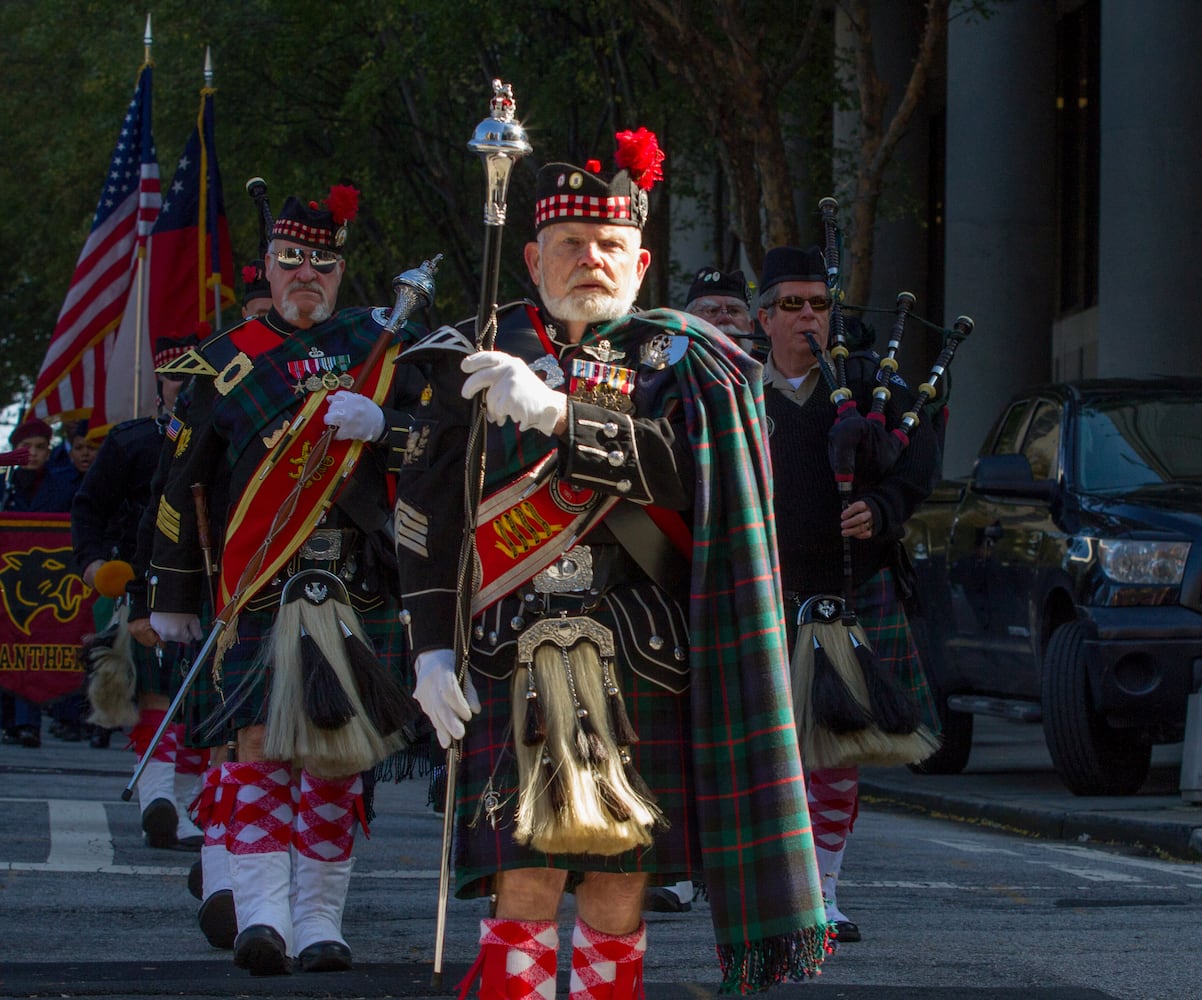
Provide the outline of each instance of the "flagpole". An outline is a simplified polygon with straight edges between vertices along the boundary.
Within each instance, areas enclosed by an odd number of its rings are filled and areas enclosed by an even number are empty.
[[[213,82],[214,75],[210,47],[206,46],[204,73],[204,85],[198,119],[198,130],[201,140],[201,161],[199,183],[198,229],[199,235],[198,265],[200,269],[201,295],[200,323],[204,323],[207,313],[207,294],[212,289],[214,301],[214,319],[212,327],[214,333],[222,328],[222,293],[220,282],[214,283],[211,263],[213,254],[220,252],[217,231],[209,232],[208,191],[209,152],[204,120],[206,99],[214,93]],[[206,253],[207,246],[212,248]]]
[[[140,416],[141,373],[143,365],[143,343],[144,335],[143,324],[145,312],[145,285],[144,281],[146,250],[146,241],[139,241],[137,253],[136,288],[136,311],[135,318],[133,404],[133,417]],[[144,33],[144,69],[152,64],[152,46],[153,42],[151,16],[148,11]],[[141,224],[139,211],[135,219],[135,240],[138,235],[138,228]]]

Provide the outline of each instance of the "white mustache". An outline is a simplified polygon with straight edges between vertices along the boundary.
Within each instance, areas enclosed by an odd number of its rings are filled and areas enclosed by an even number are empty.
[[[598,276],[587,276],[574,281],[570,285],[568,290],[571,291],[585,284],[592,285],[598,285],[606,292],[611,295],[616,293],[618,289],[616,285],[612,284],[602,277]]]

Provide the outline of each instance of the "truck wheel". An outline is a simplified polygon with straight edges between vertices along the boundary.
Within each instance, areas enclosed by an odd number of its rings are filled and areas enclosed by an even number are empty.
[[[1056,772],[1074,795],[1130,795],[1139,790],[1148,775],[1151,758],[1151,745],[1141,742],[1132,734],[1111,728],[1092,707],[1083,644],[1084,629],[1079,622],[1069,622],[1058,627],[1053,634],[1044,657],[1042,681],[1042,707],[1045,738]]]
[[[966,766],[970,755],[973,735],[973,714],[952,710],[947,706],[945,697],[937,694],[938,713],[941,727],[940,748],[933,754],[919,763],[907,765],[912,772],[918,774],[941,775],[960,774]]]

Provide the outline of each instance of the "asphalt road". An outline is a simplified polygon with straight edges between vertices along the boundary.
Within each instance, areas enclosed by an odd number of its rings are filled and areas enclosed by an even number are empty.
[[[427,807],[424,780],[379,787],[371,840],[360,838],[344,928],[357,962],[353,973],[253,979],[203,940],[195,924],[196,903],[184,885],[194,855],[151,849],[142,844],[137,805],[120,801],[133,754],[47,740],[40,750],[0,746],[0,989],[0,997],[412,997],[449,995],[472,959],[485,901],[450,902],[442,990],[431,989],[440,818]],[[864,1000],[914,998],[984,1000],[1150,1000],[1197,995],[1202,953],[1197,917],[1202,898],[1202,866],[1135,849],[1037,838],[869,802],[860,814],[839,892],[844,909],[860,924],[865,939],[829,957],[818,980],[772,991]],[[699,900],[686,915],[648,914],[647,998],[712,996],[719,980],[707,903]],[[567,948],[561,949],[561,995],[566,996]],[[565,934],[574,916],[568,903],[561,913]]]

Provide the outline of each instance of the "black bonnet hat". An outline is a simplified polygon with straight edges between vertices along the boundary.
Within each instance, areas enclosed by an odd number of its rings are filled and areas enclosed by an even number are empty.
[[[625,131],[615,135],[618,145],[614,160],[620,170],[611,178],[605,178],[599,161],[591,160],[583,167],[561,162],[545,164],[538,172],[536,183],[535,228],[537,232],[549,224],[567,221],[579,221],[644,228],[648,213],[648,192],[663,175],[660,165],[664,158],[654,134],[641,127],[635,132]]]
[[[749,305],[750,295],[742,269],[725,273],[714,267],[704,267],[697,271],[686,297],[686,305],[706,295],[721,295],[739,298]]]
[[[289,197],[275,219],[270,235],[271,239],[283,239],[305,246],[341,253],[347,237],[347,224],[354,220],[358,210],[358,190],[348,185],[333,185],[324,203],[313,201],[305,203],[294,197]]]
[[[156,339],[154,345],[153,361],[156,371],[173,360],[181,356],[201,341],[197,334],[189,334],[184,336],[161,336]],[[172,375],[171,378],[183,378],[179,375]]]
[[[787,281],[814,281],[827,282],[827,265],[822,251],[816,245],[805,249],[800,249],[786,246],[773,248],[765,256],[759,291],[761,297],[771,288],[777,284]]]
[[[257,259],[242,267],[242,276],[244,287],[243,301],[244,305],[255,299],[264,298],[271,298],[272,293],[270,284],[266,277],[263,259]]]

